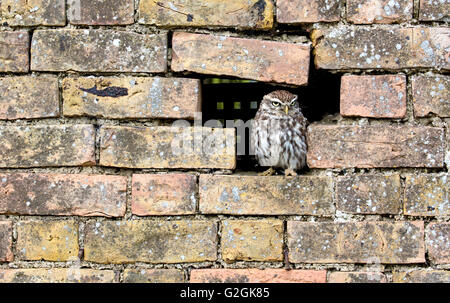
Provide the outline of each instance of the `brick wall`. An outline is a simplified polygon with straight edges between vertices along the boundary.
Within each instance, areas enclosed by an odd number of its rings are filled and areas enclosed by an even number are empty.
[[[285,0],[173,1],[135,0],[35,0],[32,5],[25,1],[0,1],[0,282],[364,282],[450,282],[448,171],[450,163],[450,29],[450,5],[448,1],[408,0]],[[207,77],[243,78],[294,87],[307,85],[311,69],[321,69],[341,76],[340,114],[308,126],[308,170],[297,177],[261,177],[252,172],[236,172],[235,132],[231,129],[200,128],[192,122],[202,105],[201,80]],[[212,135],[222,143],[207,153],[195,147],[195,141]],[[173,152],[173,141],[181,135],[191,149],[180,154]],[[176,119],[190,120],[187,129],[171,126]]]

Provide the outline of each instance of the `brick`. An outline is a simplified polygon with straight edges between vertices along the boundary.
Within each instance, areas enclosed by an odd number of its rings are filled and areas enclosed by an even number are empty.
[[[424,223],[420,221],[416,222],[348,222],[344,223],[324,222],[318,223],[312,222],[288,221],[287,228],[289,255],[289,260],[293,263],[378,263],[394,264],[425,263],[424,234]]]
[[[334,0],[324,1],[318,0],[277,0],[277,23],[304,23],[327,22],[336,22],[340,20],[340,0]]]
[[[11,167],[15,168],[36,167],[80,166],[86,166],[95,165],[95,131],[92,125],[41,125],[37,126],[0,126],[0,154],[0,167]]]
[[[397,0],[393,1],[389,0],[371,0],[367,1],[353,0],[347,0],[347,20],[352,23],[359,24],[388,23],[397,23],[409,21],[413,18],[413,0]]]
[[[329,274],[328,283],[387,283],[387,279],[384,273],[378,272],[333,272]]]
[[[181,215],[194,214],[196,210],[197,200],[197,178],[195,175],[183,174],[167,174],[163,175],[149,174],[134,174],[132,178],[132,203],[131,205],[132,213],[140,216],[157,215]]]
[[[366,76],[350,75],[341,77],[340,108],[340,112],[342,116],[355,116],[377,118],[403,118],[406,114],[406,99],[407,95],[406,86],[406,76],[402,75],[376,75]]]
[[[65,7],[65,0],[35,0],[31,1],[23,0],[2,0],[0,4],[0,23],[9,25],[10,26],[37,26],[41,25],[48,26],[64,26],[66,22]]]
[[[204,34],[195,34],[179,32],[175,32],[173,36],[172,49],[172,70],[179,72],[186,71],[215,75],[225,75],[267,82],[275,82],[299,85],[306,85],[308,81],[310,45],[302,44],[227,37]]]
[[[184,274],[182,270],[174,269],[124,269],[124,282],[127,283],[184,283]]]
[[[331,168],[354,167],[364,168],[383,167],[442,167],[444,155],[443,138],[443,129],[430,127],[388,126],[375,125],[367,126],[311,125],[308,130],[307,138],[308,144],[308,165],[312,168]]]
[[[326,283],[326,270],[291,270],[267,268],[263,270],[259,269],[194,269],[191,271],[190,280],[191,283]]]
[[[338,26],[333,28],[314,30],[312,34],[316,67],[323,69],[347,70],[352,69],[390,69],[397,70],[407,68],[430,68],[450,70],[450,63],[448,49],[450,47],[449,28],[434,28],[414,27],[402,28],[394,26],[378,28],[351,26]]]
[[[78,224],[73,220],[67,220],[65,221],[59,220],[57,221],[22,221],[17,224],[17,240],[16,244],[17,256],[18,260],[27,260],[64,261],[74,261],[78,259],[79,248],[78,243]]]
[[[127,178],[122,176],[58,174],[6,173],[0,175],[1,188],[0,189],[0,214],[39,215],[68,216],[72,215],[81,216],[99,216],[116,217],[125,215],[126,205]]]
[[[180,26],[185,27],[189,26],[198,27],[231,27],[241,29],[270,29],[273,25],[273,0],[233,0],[224,1],[216,0],[202,0],[198,1],[186,0],[176,0],[168,3],[154,0],[141,0],[139,7],[140,23],[166,27]]]
[[[336,182],[337,209],[343,212],[355,214],[397,214],[401,213],[402,207],[402,200],[400,175],[355,175],[351,176],[339,177]]]
[[[201,112],[200,81],[196,79],[174,78],[123,77],[119,78],[106,77],[90,78],[64,78],[63,83],[64,116],[88,116],[115,119],[127,119],[156,118],[193,119],[195,112]]]
[[[426,244],[428,256],[434,264],[450,264],[450,223],[430,223],[426,229]]]
[[[115,275],[113,270],[101,270],[81,268],[37,268],[35,269],[0,269],[0,283],[110,283],[114,282]]]
[[[5,120],[27,119],[59,117],[59,89],[58,78],[53,76],[42,76],[38,77],[28,76],[21,76],[17,77],[6,77],[0,78],[0,119]]]
[[[100,165],[105,166],[136,168],[211,168],[234,169],[236,164],[235,147],[235,129],[228,129],[192,127],[172,127],[168,126],[146,127],[102,126],[100,130]]]
[[[450,2],[446,1],[436,0],[420,0],[419,9],[419,21],[450,21]]]
[[[414,270],[406,272],[393,271],[393,282],[396,283],[450,283],[450,271],[440,270]]]
[[[29,36],[28,32],[24,31],[17,31],[13,32],[5,31],[0,33],[0,72],[8,72],[25,73],[29,71]]]
[[[207,221],[160,221],[134,220],[124,222],[114,221],[90,222],[86,224],[84,254],[86,261],[106,264],[111,263],[117,264],[138,262],[159,263],[175,263],[194,262],[215,261],[217,257],[217,227],[215,222]]]
[[[405,193],[404,212],[406,215],[421,216],[446,216],[450,215],[450,208],[448,194],[448,174],[444,174],[442,175],[415,175],[406,177],[405,186]]]
[[[282,261],[283,245],[283,222],[279,220],[249,221],[238,220],[226,220],[222,222],[222,237],[221,241],[222,255],[225,262],[244,261]]]
[[[434,114],[440,117],[450,117],[450,76],[435,74],[422,74],[420,75],[416,75],[411,77],[412,92],[414,108],[414,115],[417,117],[426,117]]]
[[[89,0],[68,0],[68,19],[71,24],[78,25],[125,25],[134,23],[134,0],[107,0],[109,1],[99,0],[95,1]]]
[[[12,242],[12,222],[10,221],[0,221],[0,262],[6,262],[13,261]]]
[[[199,183],[200,199],[200,212],[206,214],[254,215],[330,215],[334,214],[334,210],[332,192],[332,183],[331,178],[327,177],[303,176],[293,178],[250,176],[237,176],[201,175]]]
[[[31,69],[35,71],[67,71],[90,72],[165,72],[167,67],[167,34],[139,34],[130,32],[106,30],[97,30],[65,29],[63,30],[38,30],[34,32],[31,50]]]

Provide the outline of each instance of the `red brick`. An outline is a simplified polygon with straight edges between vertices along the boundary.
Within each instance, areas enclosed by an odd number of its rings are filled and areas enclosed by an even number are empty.
[[[443,167],[444,153],[444,138],[443,129],[431,127],[389,126],[374,125],[370,126],[351,126],[321,125],[317,124],[309,127],[307,136],[308,146],[308,165],[312,168],[332,168],[355,167],[363,168],[384,167]]]
[[[446,223],[431,223],[427,226],[426,231],[426,244],[428,255],[431,260],[434,264],[450,264],[450,223]]]
[[[68,0],[68,19],[71,24],[80,25],[125,25],[134,23],[134,0],[110,0],[106,1],[78,0]]]
[[[197,200],[197,176],[188,174],[166,174],[162,175],[150,174],[134,174],[132,178],[132,213],[140,216],[157,215],[181,215],[194,214],[196,210]]]
[[[401,271],[393,271],[393,282],[396,283],[450,283],[450,271],[446,270],[428,270],[421,270]]]
[[[227,37],[204,34],[195,34],[179,32],[174,32],[172,47],[172,70],[179,72],[186,71],[215,75],[225,75],[267,82],[275,82],[299,85],[306,85],[308,81],[310,48],[308,44],[302,44]]]
[[[342,77],[341,82],[340,113],[344,116],[356,116],[378,118],[403,118],[406,114],[406,99],[407,95],[406,86],[406,76],[402,75],[378,75],[364,76],[350,75]]]
[[[424,21],[450,21],[450,1],[434,0],[420,0],[419,13],[419,20]]]
[[[381,263],[392,264],[425,263],[424,235],[424,223],[420,221],[416,222],[350,222],[344,223],[324,222],[318,223],[312,222],[288,221],[287,228],[289,255],[289,260],[294,263]]]
[[[10,72],[25,73],[29,71],[29,36],[28,32],[24,31],[16,31],[14,32],[4,31],[0,33],[0,72]]]
[[[10,221],[0,221],[0,262],[5,262],[13,261],[12,242],[12,222]]]
[[[327,22],[335,22],[340,20],[340,0],[330,0],[326,1],[320,0],[277,0],[277,22],[282,23],[304,23]]]
[[[0,283],[110,283],[114,282],[115,274],[113,270],[100,270],[84,268],[31,268],[29,269],[0,269]]]
[[[19,173],[6,173],[0,175],[0,214],[7,214],[34,215],[48,215],[67,216],[71,215],[82,216],[102,216],[115,217],[124,215],[126,208],[126,198],[127,178],[120,176],[94,175],[42,174]]]
[[[384,273],[378,272],[333,272],[329,274],[328,283],[387,283],[387,279]]]
[[[413,99],[414,105],[414,115],[417,117],[424,117],[434,115],[441,117],[450,117],[450,76],[435,74],[419,74],[411,77]]]
[[[263,270],[259,269],[195,269],[191,270],[190,279],[190,283],[326,283],[326,270],[294,270],[274,269],[268,268]]]
[[[419,216],[446,216],[450,215],[450,206],[448,202],[448,174],[435,175],[434,174],[415,175],[406,176],[405,187],[405,191],[404,212],[406,215]]]
[[[412,19],[414,2],[413,0],[371,0],[367,1],[355,0],[347,0],[347,20],[352,23],[359,24],[386,23],[398,23],[408,21]]]
[[[3,0],[0,4],[0,23],[9,25],[10,26],[37,26],[41,25],[48,26],[64,26],[66,23],[65,4],[65,0]]]
[[[184,283],[184,271],[177,269],[124,269],[124,283]]]

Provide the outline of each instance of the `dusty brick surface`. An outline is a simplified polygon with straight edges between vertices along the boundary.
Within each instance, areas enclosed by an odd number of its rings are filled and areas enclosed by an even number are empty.
[[[226,220],[222,222],[222,236],[221,240],[222,256],[225,262],[244,261],[281,261],[283,249],[283,222],[279,220],[263,220],[259,221],[241,220]]]
[[[134,174],[132,178],[132,203],[131,205],[132,213],[140,216],[155,215],[181,215],[194,214],[196,210],[197,200],[197,176],[188,174],[166,174],[162,175],[150,174]]]
[[[106,30],[99,30],[65,29],[63,30],[38,30],[34,32],[31,50],[31,69],[37,71],[67,71],[90,72],[165,72],[167,67],[167,34],[139,34],[130,32]]]
[[[333,272],[329,274],[327,283],[387,283],[387,279],[384,273],[378,272]]]
[[[122,176],[95,175],[47,174],[13,173],[0,174],[0,214],[41,215],[54,215],[100,216],[116,217],[125,215],[126,205],[126,196],[127,178]]]
[[[371,0],[367,1],[353,0],[347,0],[347,20],[352,23],[359,24],[386,23],[398,23],[411,20],[413,16],[413,10],[414,0],[398,0],[394,1],[388,0]]]
[[[172,46],[172,71],[190,71],[204,74],[233,76],[267,82],[275,82],[299,85],[306,85],[308,81],[309,67],[310,46],[306,44],[291,43],[238,38],[203,34],[196,34],[180,32],[174,32]]]
[[[339,223],[325,222],[321,223],[293,221],[287,221],[289,260],[293,263],[381,263],[392,264],[425,263],[424,235],[424,223],[420,221],[416,222],[355,222]]]
[[[430,223],[426,229],[426,244],[428,255],[431,260],[434,264],[446,264],[450,263],[450,223]]]
[[[134,0],[110,0],[106,1],[78,0],[68,0],[68,19],[71,24],[80,25],[125,25],[134,23]]]
[[[331,178],[323,177],[303,176],[292,178],[253,176],[233,176],[201,175],[199,183],[200,199],[200,212],[207,214],[257,215],[330,215],[334,213]]]
[[[9,31],[2,31],[0,34],[0,72],[8,72],[25,73],[29,71],[29,36],[28,32],[24,31],[17,31],[13,32]]]
[[[440,270],[413,270],[408,272],[394,271],[393,274],[393,282],[396,283],[450,283],[450,271]]]
[[[326,282],[326,270],[296,270],[274,269],[263,269],[265,270],[257,269],[192,269],[190,277],[190,282],[193,283],[322,283]]]
[[[42,125],[38,126],[0,126],[0,147],[0,167],[14,167],[18,168],[27,167],[46,167],[69,166],[89,166],[95,164],[95,131],[93,125],[66,125],[62,126],[50,125]]]
[[[337,209],[344,212],[356,214],[401,214],[402,206],[401,184],[399,175],[358,175],[356,176],[351,176],[339,177],[336,181],[336,191]]]
[[[420,0],[419,13],[419,20],[424,21],[450,21],[450,2],[446,1],[438,0]]]
[[[125,269],[123,275],[124,283],[184,283],[184,274],[182,270],[174,269]]]
[[[307,139],[308,143],[308,166],[312,168],[331,168],[354,167],[366,168],[381,167],[442,167],[444,156],[444,138],[443,129],[431,127],[387,126],[376,125],[370,126],[346,126],[324,125],[311,125],[308,129]]]
[[[37,268],[35,269],[0,269],[0,283],[109,283],[114,282],[115,274],[113,270],[101,270],[82,268]]]
[[[12,243],[12,222],[10,221],[0,221],[0,262],[8,262],[13,260]]]
[[[367,76],[349,75],[341,77],[340,110],[341,115],[346,116],[356,116],[378,118],[401,118],[405,117],[406,113],[407,92],[406,87],[406,76],[402,75],[375,75]]]
[[[17,259],[22,260],[34,260],[57,261],[73,261],[78,259],[79,248],[78,243],[78,224],[73,220],[57,221],[22,221],[16,224],[17,232],[17,240],[16,245],[17,255]]]
[[[414,115],[417,117],[426,117],[434,114],[440,117],[450,117],[450,76],[435,74],[423,74],[412,76],[410,79],[412,87],[414,110]]]
[[[115,264],[140,262],[157,263],[173,263],[194,262],[215,261],[217,257],[217,223],[209,221],[160,221],[135,220],[123,222],[117,221],[90,222],[86,224],[86,230],[84,252],[85,260],[93,262],[106,264],[111,263]]]
[[[65,0],[2,0],[0,4],[0,23],[9,25],[10,26],[36,26],[40,25],[51,26],[64,26],[66,23],[65,4]]]
[[[273,0],[230,0],[226,1],[220,0],[177,0],[169,2],[165,2],[154,0],[141,0],[139,7],[139,23],[155,25],[164,27],[171,26],[184,27],[188,26],[199,27],[230,27],[244,29],[270,29],[273,25]]]
[[[84,116],[101,117],[115,119],[168,118],[178,118],[193,119],[195,112],[201,112],[200,81],[196,79],[178,78],[165,78],[157,77],[153,78],[141,77],[103,77],[99,78],[64,78],[63,83],[64,116]]]
[[[331,0],[327,1],[317,0],[277,0],[277,22],[282,23],[303,23],[326,22],[336,22],[340,20],[340,0]]]
[[[100,128],[100,165],[107,166],[135,168],[213,168],[234,169],[236,164],[235,151],[235,136],[234,129],[217,129],[194,127],[137,127],[105,126]]]
[[[405,186],[405,192],[404,213],[408,215],[423,216],[443,216],[450,215],[450,209],[448,193],[448,174],[444,174],[442,175],[414,175],[406,177]]]

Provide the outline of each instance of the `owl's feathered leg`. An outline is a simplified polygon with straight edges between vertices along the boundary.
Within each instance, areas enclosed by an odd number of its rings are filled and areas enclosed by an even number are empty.
[[[297,174],[294,170],[290,169],[286,169],[285,172],[285,176],[297,176]]]
[[[272,167],[267,170],[261,173],[258,173],[259,176],[271,176],[275,174],[276,172]]]

